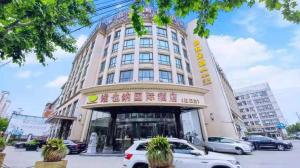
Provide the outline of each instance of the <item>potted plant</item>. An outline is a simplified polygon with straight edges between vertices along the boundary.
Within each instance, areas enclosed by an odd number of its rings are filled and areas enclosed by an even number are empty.
[[[66,157],[67,152],[67,148],[62,139],[59,139],[55,138],[47,141],[46,145],[43,146],[42,151],[42,155],[44,159],[45,160],[36,162],[35,167],[36,168],[66,168],[67,164],[67,161],[65,160],[61,160]]]
[[[2,167],[5,156],[5,152],[4,154],[3,152],[5,148],[5,139],[2,137],[0,137],[0,167]]]
[[[38,142],[36,140],[32,140],[30,141],[25,143],[25,147],[26,151],[37,151],[38,146]]]
[[[157,137],[150,139],[152,140],[148,143],[147,150],[147,157],[149,164],[151,168],[173,168],[173,156],[171,146],[168,141],[166,137],[158,136]]]

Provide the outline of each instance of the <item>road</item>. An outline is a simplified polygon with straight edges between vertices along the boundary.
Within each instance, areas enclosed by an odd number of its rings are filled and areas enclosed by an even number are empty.
[[[245,155],[237,156],[239,155],[234,155],[240,162],[243,168],[298,168],[300,164],[300,140],[298,141],[292,141],[294,146],[293,150],[289,151],[271,151],[273,150],[265,151],[255,151],[250,155]],[[68,168],[121,168],[123,157],[109,157],[91,156],[93,157],[74,155],[69,155],[65,158],[68,160]],[[4,163],[10,168],[28,168],[34,165],[35,161],[42,160],[41,153],[39,152],[27,152],[23,150],[19,149],[15,149],[12,147],[7,147],[5,150],[6,155]]]

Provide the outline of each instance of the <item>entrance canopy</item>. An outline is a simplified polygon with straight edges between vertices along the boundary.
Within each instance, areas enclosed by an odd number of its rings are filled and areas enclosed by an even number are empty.
[[[206,108],[203,95],[209,91],[202,88],[190,86],[170,84],[142,83],[136,83],[134,84],[118,84],[98,86],[85,89],[80,91],[87,97],[82,108],[90,109],[94,109],[108,107],[113,107],[120,106],[118,107],[129,106],[173,106],[185,108]]]

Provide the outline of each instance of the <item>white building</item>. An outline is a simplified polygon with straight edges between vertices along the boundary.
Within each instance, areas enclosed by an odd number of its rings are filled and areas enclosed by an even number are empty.
[[[96,132],[99,138],[99,151],[121,151],[129,145],[132,139],[147,138],[159,135],[182,138],[186,135],[193,133],[200,141],[204,141],[208,136],[225,136],[235,138],[241,136],[237,128],[239,115],[239,111],[234,108],[235,99],[230,85],[224,81],[225,77],[217,66],[205,40],[193,34],[193,30],[196,24],[194,20],[186,27],[179,21],[174,19],[172,25],[159,27],[152,20],[154,14],[152,10],[147,9],[143,13],[147,34],[140,37],[135,34],[128,16],[128,12],[123,12],[100,23],[77,54],[74,60],[72,70],[59,98],[55,115],[47,120],[52,123],[51,137],[60,137],[83,141],[87,140],[92,132]]]
[[[262,84],[254,85],[236,90],[235,94],[242,117],[244,123],[248,130],[248,134],[260,134],[265,135],[276,138],[277,137],[282,137],[286,136],[286,129],[279,129],[278,126],[283,124],[287,126],[287,123],[283,116],[274,96],[267,82]]]

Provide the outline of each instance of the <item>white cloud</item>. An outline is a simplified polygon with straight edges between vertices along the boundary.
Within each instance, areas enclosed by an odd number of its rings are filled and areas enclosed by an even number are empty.
[[[299,29],[294,32],[294,36],[292,37],[290,42],[289,45],[295,48],[300,50],[300,29]]]
[[[58,77],[51,81],[46,84],[45,87],[52,88],[58,88],[62,86],[63,86],[63,84],[67,81],[68,77],[66,76],[58,76]]]
[[[53,53],[53,55],[57,60],[61,60],[65,58],[69,58],[70,57],[75,56],[76,53],[69,53],[63,50],[59,47],[56,47],[56,49]],[[26,60],[25,65],[34,64],[39,64],[37,60],[36,55],[33,53],[31,52],[26,55]],[[87,39],[87,36],[82,34],[76,38],[76,44],[77,49],[81,49],[80,48],[84,43]],[[10,62],[10,66],[15,67],[20,67],[17,64],[11,63]],[[52,60],[46,59],[46,63],[50,63],[54,61]]]
[[[257,32],[257,28],[254,24],[254,23],[257,19],[257,16],[255,12],[253,11],[251,11],[247,13],[240,16],[239,19],[233,21],[234,23],[244,27],[249,33],[253,34]]]
[[[265,45],[261,43],[256,41],[252,38],[236,38],[229,36],[211,36],[208,40],[210,47],[217,59],[217,61],[231,68],[241,67],[245,67],[264,61],[271,59],[272,57],[270,52]]]
[[[28,78],[32,76],[32,72],[29,70],[24,70],[26,71],[22,71],[16,74],[16,77],[21,78]]]
[[[233,87],[237,88],[262,82],[269,82],[271,86],[277,89],[282,89],[296,87],[300,87],[300,68],[292,68],[288,66],[289,61],[284,58],[292,59],[293,57],[288,51],[284,49],[270,50],[267,46],[262,43],[258,42],[252,38],[236,38],[229,36],[220,36],[212,36],[208,39],[210,47],[215,56],[217,61],[225,71],[230,80]],[[284,63],[281,65],[275,65],[275,60]]]
[[[30,84],[29,84],[25,86],[27,89],[32,89],[33,86]]]

